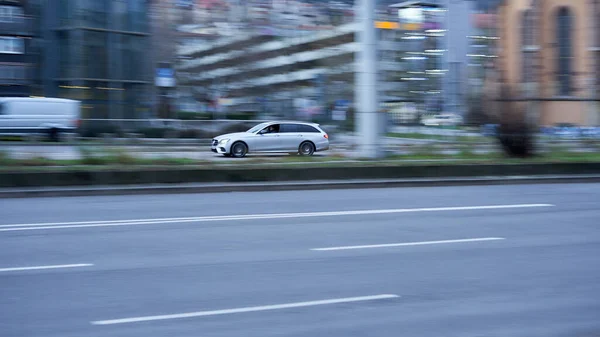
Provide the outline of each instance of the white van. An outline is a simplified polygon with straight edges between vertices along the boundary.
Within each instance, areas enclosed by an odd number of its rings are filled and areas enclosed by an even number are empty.
[[[11,135],[22,136],[30,134],[45,134],[52,140],[58,141],[63,133],[73,133],[77,130],[80,120],[80,101],[66,99],[50,98],[35,98],[19,97],[7,98],[0,98],[0,135]]]

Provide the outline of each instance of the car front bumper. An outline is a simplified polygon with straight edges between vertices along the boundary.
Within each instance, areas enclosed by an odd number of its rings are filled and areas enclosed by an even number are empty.
[[[226,154],[230,153],[230,145],[229,143],[223,144],[221,144],[217,141],[213,140],[211,144],[211,151],[214,153],[222,154]]]
[[[216,147],[211,147],[211,151],[214,153],[223,154],[228,154],[229,152],[227,148],[223,146],[214,146]]]

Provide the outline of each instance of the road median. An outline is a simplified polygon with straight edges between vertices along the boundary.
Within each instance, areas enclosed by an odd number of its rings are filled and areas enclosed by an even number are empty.
[[[14,171],[0,172],[0,187],[5,198],[11,194],[6,191],[12,191],[15,197],[17,191],[28,192],[21,195],[43,195],[42,190],[53,191],[55,195],[68,195],[68,190],[91,194],[109,194],[177,192],[216,192],[305,189],[377,187],[396,186],[423,186],[502,183],[507,181],[526,183],[532,182],[583,181],[597,180],[600,175],[600,162],[536,163],[486,164],[456,162],[451,164],[432,163],[411,165],[391,163],[363,162],[365,163],[341,163],[324,166],[308,165],[280,167],[267,165],[227,167],[152,167],[92,168],[49,168],[39,171]]]

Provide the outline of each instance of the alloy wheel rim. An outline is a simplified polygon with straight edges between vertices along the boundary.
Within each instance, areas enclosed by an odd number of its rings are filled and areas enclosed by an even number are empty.
[[[303,153],[308,154],[311,152],[311,148],[309,144],[305,144],[303,147]]]

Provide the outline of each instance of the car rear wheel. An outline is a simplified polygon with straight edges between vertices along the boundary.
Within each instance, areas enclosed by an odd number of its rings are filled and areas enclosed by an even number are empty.
[[[248,150],[247,145],[241,142],[237,142],[232,145],[231,150],[231,156],[235,157],[236,158],[241,158],[245,156],[247,154]]]
[[[315,147],[313,143],[306,141],[301,144],[299,148],[299,154],[303,156],[311,156],[313,155],[315,151]]]

